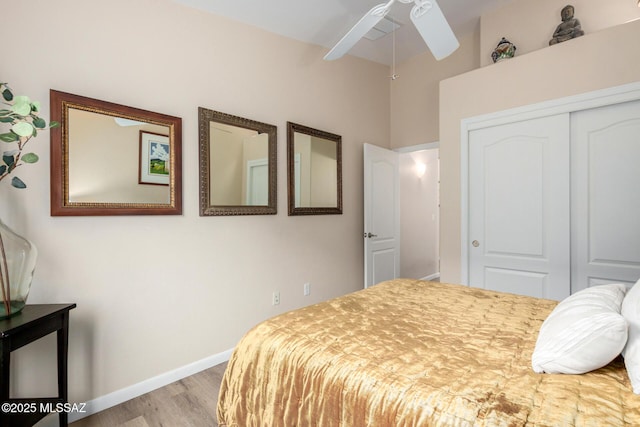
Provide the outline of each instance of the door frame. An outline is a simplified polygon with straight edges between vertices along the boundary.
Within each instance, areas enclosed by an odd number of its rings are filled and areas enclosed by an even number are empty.
[[[632,83],[603,89],[514,108],[468,118],[461,120],[460,157],[461,185],[461,222],[460,226],[461,236],[460,246],[461,250],[460,262],[461,266],[461,284],[469,285],[469,175],[468,171],[469,163],[469,133],[474,130],[563,113],[568,113],[620,103],[640,100],[640,81]]]

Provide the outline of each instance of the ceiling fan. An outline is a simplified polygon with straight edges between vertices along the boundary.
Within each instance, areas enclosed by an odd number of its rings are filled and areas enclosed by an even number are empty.
[[[403,3],[415,3],[410,13],[410,18],[414,25],[437,60],[447,57],[459,47],[459,43],[440,8],[435,0],[397,0]],[[375,6],[357,22],[354,27],[324,56],[324,60],[334,60],[343,56],[388,13],[392,5],[396,0],[389,0],[388,2]]]

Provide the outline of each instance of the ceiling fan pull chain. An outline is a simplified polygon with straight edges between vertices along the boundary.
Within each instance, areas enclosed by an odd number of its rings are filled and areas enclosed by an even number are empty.
[[[422,16],[428,12],[433,6],[432,2],[428,0],[415,0],[415,7],[412,9],[411,14],[415,17],[413,18],[418,18]]]
[[[395,69],[396,59],[395,48],[396,42],[395,37],[395,33],[396,29],[395,28],[392,32],[392,73],[391,77],[390,77],[392,81],[397,79],[399,76],[396,74]]]

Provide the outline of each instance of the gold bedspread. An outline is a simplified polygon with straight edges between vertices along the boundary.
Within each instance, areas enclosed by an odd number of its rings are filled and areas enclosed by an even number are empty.
[[[640,426],[640,396],[632,394],[625,368],[620,358],[603,368],[585,375],[561,375],[535,374],[531,368],[531,358],[540,325],[556,304],[552,301],[487,291],[455,285],[400,279],[388,282],[323,303],[286,313],[259,324],[243,338],[232,355],[222,382],[217,412],[220,425],[245,427],[256,426],[274,427],[443,426]]]

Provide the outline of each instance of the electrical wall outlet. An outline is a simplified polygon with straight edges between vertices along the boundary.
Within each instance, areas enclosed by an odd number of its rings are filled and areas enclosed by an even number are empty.
[[[303,286],[303,292],[304,296],[309,296],[311,292],[311,287],[310,289],[311,284],[309,283],[305,283]]]
[[[280,304],[280,293],[277,291],[276,290],[273,294],[272,299],[272,303],[273,305],[277,305]]]

